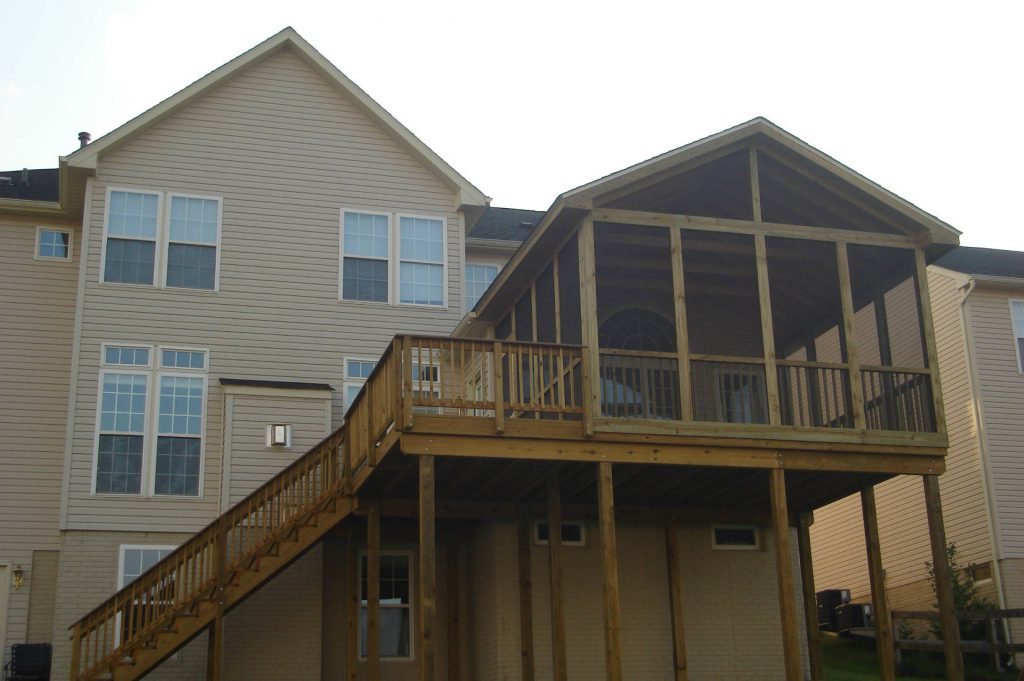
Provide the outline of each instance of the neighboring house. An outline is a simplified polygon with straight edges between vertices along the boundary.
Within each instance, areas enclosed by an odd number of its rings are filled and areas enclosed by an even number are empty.
[[[412,679],[796,679],[821,677],[807,540],[808,513],[893,476],[923,481],[937,503],[936,476],[945,470],[945,435],[924,273],[926,263],[956,247],[958,232],[760,118],[561,194],[546,213],[488,208],[488,199],[288,28],[102,138],[61,159],[56,189],[31,198],[24,183],[0,196],[2,373],[0,563],[5,641],[52,641],[57,679]],[[941,551],[941,516],[930,519]]]
[[[960,566],[975,565],[973,573],[982,594],[1003,608],[1024,608],[1024,402],[1024,253],[986,248],[960,247],[934,262],[929,269],[929,282],[949,440],[947,471],[940,479],[948,540],[956,544]],[[935,601],[924,564],[931,559],[928,543],[918,534],[925,522],[920,485],[898,478],[877,486],[878,512],[887,589],[891,603],[903,609],[928,609]],[[846,499],[817,511],[812,531],[815,577],[819,588],[850,588],[854,599],[865,600],[871,596],[867,573],[863,565],[862,523],[853,509],[856,499]]]

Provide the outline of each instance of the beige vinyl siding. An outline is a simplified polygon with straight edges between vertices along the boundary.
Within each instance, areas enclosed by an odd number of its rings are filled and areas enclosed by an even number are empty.
[[[0,641],[3,651],[12,643],[25,641],[31,586],[34,574],[33,551],[59,549],[58,527],[72,343],[81,231],[76,225],[45,220],[11,218],[0,217],[0,405],[0,563],[8,563],[11,570],[20,564],[26,576],[26,587],[11,589],[7,612],[6,641]],[[35,260],[37,225],[72,231],[73,249],[71,262]],[[40,571],[40,579],[45,579],[45,568]]]
[[[956,543],[962,564],[991,560],[990,534],[967,360],[965,338],[961,319],[959,282],[930,270],[929,281],[940,373],[950,444],[946,461],[947,471],[939,478],[947,539]],[[921,590],[900,589],[927,578],[925,562],[931,560],[922,484],[919,476],[900,476],[876,486],[880,538],[887,586],[894,596],[909,598]],[[854,599],[865,600],[870,594],[859,495],[854,495],[816,511],[811,532],[816,589],[850,588]],[[896,602],[897,607],[932,607],[929,602]],[[893,325],[890,321],[890,331],[902,328],[917,335],[913,327]]]
[[[67,523],[72,528],[195,530],[216,515],[219,502],[223,397],[216,380],[221,377],[323,382],[338,388],[333,405],[333,423],[340,423],[344,356],[378,357],[395,333],[449,334],[462,316],[462,215],[457,211],[455,194],[288,48],[257,63],[222,86],[100,159],[92,198],[90,256],[87,272]],[[119,340],[204,347],[210,350],[210,385],[206,427],[204,496],[200,499],[152,499],[91,496],[99,349],[102,342]],[[108,186],[191,193],[224,197],[218,293],[100,284],[103,219]],[[447,223],[448,308],[339,302],[339,216],[343,207],[442,217]]]
[[[989,458],[1002,558],[1024,558],[1024,375],[1019,372],[1015,350],[1009,299],[1024,299],[1024,288],[1018,291],[995,290],[979,285],[968,299],[968,313],[972,324],[974,360],[981,392],[980,398],[983,426]]]
[[[247,395],[228,395],[227,402],[231,408],[230,427],[230,456],[229,505],[235,504],[325,437],[330,429],[326,411],[327,401],[321,398],[270,397]],[[292,447],[266,447],[266,425],[275,423],[288,424],[292,429]]]

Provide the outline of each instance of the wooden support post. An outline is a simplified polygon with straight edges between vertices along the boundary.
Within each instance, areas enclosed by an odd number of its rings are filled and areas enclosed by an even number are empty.
[[[547,484],[548,516],[548,527],[550,602],[552,647],[553,681],[568,681],[564,608],[562,588],[561,506],[559,481],[557,477],[552,477]]]
[[[789,521],[785,483],[785,474],[783,469],[775,468],[770,470],[770,487],[772,526],[779,596],[782,641],[787,681],[802,681],[800,644],[798,630],[792,560],[789,531]]]
[[[924,251],[920,249],[915,249],[915,282],[918,294],[920,331],[930,373],[931,385],[936,432],[945,433],[946,429],[944,405],[944,400],[942,395],[936,344],[927,275],[927,266]]]
[[[504,371],[502,342],[498,340],[493,342],[493,382],[495,413],[495,429],[497,434],[503,434],[504,430],[505,407],[504,406]]]
[[[381,681],[380,645],[380,551],[381,547],[380,518],[380,501],[373,500],[368,503],[367,524],[367,646],[366,665],[368,681]]]
[[[402,366],[403,378],[402,403],[402,417],[398,419],[399,423],[403,425],[403,430],[411,430],[413,426],[413,371],[412,348],[412,339],[406,336],[403,340]]]
[[[669,586],[669,600],[671,619],[673,646],[673,657],[674,681],[688,681],[688,671],[686,658],[682,595],[681,570],[681,556],[678,524],[676,518],[670,517],[665,522],[667,567]]]
[[[525,514],[519,519],[518,528],[518,568],[521,668],[521,681],[533,681],[535,676],[533,637],[532,580],[531,539],[531,529],[529,517]]]
[[[772,314],[769,284],[769,278],[765,237],[762,233],[754,236],[755,246],[757,276],[765,370],[765,381],[768,403],[769,422],[774,425],[781,425],[781,412]]]
[[[621,630],[616,533],[615,522],[613,477],[612,464],[608,462],[601,462],[597,464],[598,488],[598,508],[601,542],[601,553],[605,630],[606,678],[610,681],[622,681]]]
[[[420,587],[419,600],[419,637],[420,681],[433,681],[435,677],[435,631],[436,609],[436,534],[435,530],[436,514],[434,456],[422,454],[419,458],[419,583]]]
[[[762,222],[761,197],[759,179],[758,156],[756,147],[749,147],[749,165],[752,205],[752,210],[753,220],[756,224]]]
[[[950,681],[963,679],[963,664],[960,648],[960,637],[953,596],[952,580],[947,557],[947,547],[938,478],[936,475],[923,475],[923,480],[935,583],[935,587],[939,608],[940,620],[943,636],[943,644],[946,666],[946,677]]]
[[[81,671],[81,666],[82,628],[80,620],[73,625],[71,638],[72,642],[71,656],[70,677],[73,680],[77,680]]]
[[[593,418],[601,416],[601,394],[600,357],[598,335],[598,319],[596,281],[595,238],[594,221],[588,216],[582,222],[578,235],[578,248],[580,267],[580,289],[582,341],[584,357],[583,393],[584,420],[592,422]],[[592,435],[592,426],[587,432]]]
[[[690,365],[687,317],[684,278],[681,231],[677,228],[669,231],[670,239],[670,252],[673,280],[673,291],[678,370],[678,378],[680,397],[680,416],[683,421],[693,420]]]
[[[847,354],[847,363],[849,367],[850,398],[851,404],[847,407],[853,418],[853,426],[858,429],[866,429],[866,423],[864,407],[863,386],[855,336],[854,309],[847,245],[845,241],[839,241],[835,243],[837,259],[837,269],[839,280],[843,318],[843,337]]]
[[[347,600],[346,609],[347,613],[346,642],[346,681],[358,681],[358,673],[359,643],[358,639],[360,606],[361,598],[361,583],[359,577],[359,558],[360,536],[354,523],[349,525],[345,564],[345,577],[347,584]]]
[[[895,665],[895,645],[892,621],[885,588],[884,576],[879,537],[874,490],[871,485],[861,489],[861,502],[867,552],[870,584],[872,593],[873,614],[880,681],[895,681],[896,672]]]
[[[207,628],[208,645],[207,654],[207,681],[219,681],[222,673],[223,659],[223,627],[225,590],[227,578],[228,527],[225,517],[221,516],[218,520],[218,526],[215,552],[217,589],[216,593],[217,601],[217,609],[213,620]]]
[[[460,564],[460,553],[457,532],[449,530],[447,538],[446,547],[445,570],[446,584],[445,588],[447,619],[447,681],[460,681],[462,676],[461,669],[461,609],[460,588],[461,575]]]
[[[808,512],[800,515],[798,527],[798,547],[799,551],[806,637],[807,637],[811,681],[823,681],[824,675],[820,635],[817,608],[809,530],[813,520],[813,515]]]

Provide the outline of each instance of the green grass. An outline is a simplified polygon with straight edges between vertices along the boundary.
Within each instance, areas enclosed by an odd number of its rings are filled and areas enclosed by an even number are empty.
[[[874,681],[878,680],[877,662],[874,642],[869,640],[846,639],[823,635],[821,640],[826,681]],[[897,677],[899,681],[945,681],[942,660],[923,659],[919,657],[914,670],[915,676],[901,675]],[[966,681],[1013,681],[1016,677],[1016,672],[1008,672],[997,674],[989,669],[968,669],[965,674]]]

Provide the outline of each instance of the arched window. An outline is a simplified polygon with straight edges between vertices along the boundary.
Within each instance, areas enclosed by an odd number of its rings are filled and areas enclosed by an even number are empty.
[[[599,327],[599,347],[603,348],[644,351],[675,352],[676,348],[674,323],[664,317],[650,310],[635,308],[629,308],[617,312],[608,317]]]

